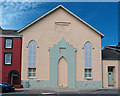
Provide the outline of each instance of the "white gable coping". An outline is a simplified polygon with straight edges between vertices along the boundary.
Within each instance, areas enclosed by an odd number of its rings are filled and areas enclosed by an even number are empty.
[[[103,34],[93,27],[86,22],[76,15],[74,14],[66,8],[64,6],[60,5],[58,5],[58,6],[52,9],[52,10],[41,16],[29,24],[17,31],[18,33],[19,31],[19,33],[27,28],[39,20],[43,18],[51,13],[61,7],[62,8],[72,15],[73,16],[82,22],[93,30],[100,35],[101,35],[102,39],[104,36],[104,34]]]

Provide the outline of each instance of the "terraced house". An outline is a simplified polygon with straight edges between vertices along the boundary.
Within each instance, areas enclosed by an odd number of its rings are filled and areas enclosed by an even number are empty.
[[[36,88],[40,87],[63,88],[102,88],[103,83],[102,76],[102,63],[101,44],[101,40],[104,36],[104,35],[94,28],[77,16],[61,5],[60,5],[55,8],[51,10],[51,11],[40,17],[28,25],[18,31],[20,36],[21,34],[22,36],[22,67],[22,71],[21,76],[23,87]]]
[[[103,64],[103,87],[106,88],[119,88],[119,77],[118,79],[119,75],[118,77],[119,72],[118,74],[119,70],[120,58],[120,41],[117,46],[108,46],[104,47],[104,49],[102,51],[102,56],[103,62],[102,60]]]
[[[0,82],[5,83],[7,83],[14,84],[16,88],[20,88],[21,86],[21,62],[22,48],[21,50],[22,46],[22,36],[18,35],[16,34],[18,34],[17,30],[8,30],[2,29],[0,26],[0,40],[1,42],[0,47],[1,45],[0,52],[0,62],[1,60],[0,66],[1,76],[0,74],[1,78],[0,76]]]

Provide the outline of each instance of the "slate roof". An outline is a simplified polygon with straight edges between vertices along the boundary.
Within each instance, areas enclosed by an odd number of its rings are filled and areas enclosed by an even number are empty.
[[[5,30],[0,27],[0,35],[17,35],[19,33],[17,31],[19,30]]]
[[[102,51],[102,59],[105,60],[120,60],[120,41],[119,44],[116,46],[106,46]]]

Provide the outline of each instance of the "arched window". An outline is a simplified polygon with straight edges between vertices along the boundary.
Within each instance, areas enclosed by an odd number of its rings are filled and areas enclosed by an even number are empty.
[[[29,44],[28,49],[29,47],[29,58],[28,71],[29,71],[28,74],[29,78],[37,77],[36,76],[36,50],[37,46],[35,42],[33,41],[32,40]]]
[[[91,77],[91,73],[92,65],[92,46],[90,42],[87,42],[84,47],[85,53],[85,77]]]
[[[92,68],[92,46],[90,42],[87,42],[84,47],[85,51],[85,68]]]

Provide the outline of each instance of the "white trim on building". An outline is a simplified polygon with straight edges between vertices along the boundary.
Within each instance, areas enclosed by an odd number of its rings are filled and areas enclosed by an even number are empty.
[[[0,37],[22,37],[22,35],[0,35]]]

